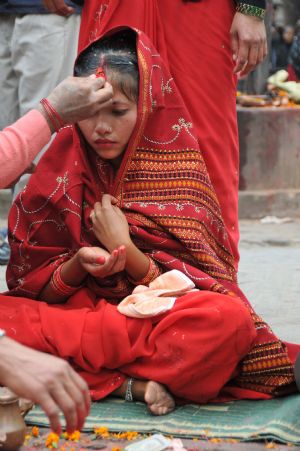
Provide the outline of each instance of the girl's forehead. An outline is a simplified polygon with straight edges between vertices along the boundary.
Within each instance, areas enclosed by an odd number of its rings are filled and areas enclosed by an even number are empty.
[[[122,104],[126,104],[137,103],[130,99],[122,92],[117,87],[113,86],[113,92],[112,103],[113,105]]]

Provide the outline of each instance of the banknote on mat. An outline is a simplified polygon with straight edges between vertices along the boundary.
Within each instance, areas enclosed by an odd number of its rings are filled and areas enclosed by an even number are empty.
[[[125,451],[162,451],[166,449],[170,446],[170,440],[166,439],[163,435],[159,434],[156,434],[152,436],[135,443],[129,445],[125,447]]]

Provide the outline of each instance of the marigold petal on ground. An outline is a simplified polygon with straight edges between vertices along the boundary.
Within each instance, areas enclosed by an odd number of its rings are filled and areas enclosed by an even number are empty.
[[[268,442],[267,444],[266,442],[265,448],[270,449],[276,449],[277,447],[277,445],[273,442]]]
[[[33,426],[31,432],[31,433],[33,437],[38,437],[39,435],[39,427],[35,426]]]
[[[46,446],[47,447],[51,449],[59,447],[58,446],[59,438],[60,438],[57,434],[52,432],[53,433],[48,434],[45,444]]]

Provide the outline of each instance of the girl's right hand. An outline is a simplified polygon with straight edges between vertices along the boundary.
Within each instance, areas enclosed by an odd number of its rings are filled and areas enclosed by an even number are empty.
[[[77,258],[79,263],[83,269],[94,277],[103,278],[116,273],[123,271],[125,267],[126,259],[126,250],[125,246],[119,246],[110,253],[103,249],[99,247],[84,247],[80,249],[77,253]]]

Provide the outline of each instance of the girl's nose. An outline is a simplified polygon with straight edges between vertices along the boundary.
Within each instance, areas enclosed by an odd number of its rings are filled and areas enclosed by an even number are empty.
[[[96,126],[96,132],[103,135],[104,134],[108,134],[112,132],[112,127],[110,127],[108,123],[102,120],[99,120]]]

